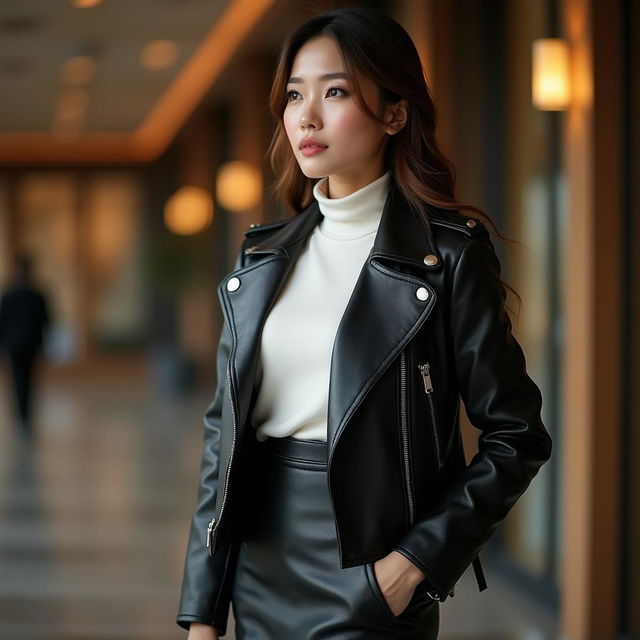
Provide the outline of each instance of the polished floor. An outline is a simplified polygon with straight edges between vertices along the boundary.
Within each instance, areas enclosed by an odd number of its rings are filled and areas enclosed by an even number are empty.
[[[151,386],[126,375],[62,383],[47,382],[39,393],[37,434],[30,444],[18,436],[10,414],[11,405],[4,377],[0,371],[0,640],[169,640],[187,637],[174,623],[189,516],[195,500],[201,432],[201,415],[209,399],[205,393],[182,398],[152,391]],[[453,597],[441,607],[441,640],[555,640],[555,622],[523,599],[484,563],[490,588],[479,594],[471,570],[466,572]],[[232,631],[224,637],[233,640]]]

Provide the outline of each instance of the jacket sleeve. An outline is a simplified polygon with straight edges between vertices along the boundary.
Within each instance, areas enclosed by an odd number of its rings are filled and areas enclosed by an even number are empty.
[[[453,270],[450,305],[451,344],[459,390],[470,420],[481,431],[478,441],[478,452],[444,493],[408,531],[394,548],[408,558],[426,574],[426,580],[436,593],[435,598],[443,602],[455,584],[551,454],[552,440],[541,420],[542,397],[539,389],[527,373],[523,351],[512,334],[512,325],[505,307],[506,291],[499,279],[500,265],[488,232],[484,228],[479,234],[468,239]]]
[[[216,361],[217,373],[217,384],[213,399],[205,411],[203,420],[204,424],[203,446],[200,468],[200,478],[197,495],[197,504],[191,522],[177,620],[177,624],[187,630],[193,621],[216,626],[219,636],[225,636],[230,602],[223,589],[225,577],[233,560],[231,544],[220,544],[216,546],[214,554],[210,557],[206,542],[207,526],[214,512],[219,483],[219,454],[222,423],[222,411],[223,399],[226,392],[226,367],[232,340],[229,327],[224,322],[218,344]],[[234,269],[241,268],[244,242],[236,259]]]

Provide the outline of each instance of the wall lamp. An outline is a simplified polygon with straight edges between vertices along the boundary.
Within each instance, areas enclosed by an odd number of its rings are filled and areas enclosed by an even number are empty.
[[[532,101],[534,106],[540,110],[553,111],[565,110],[569,105],[570,100],[569,47],[567,41],[561,38],[544,38],[534,40],[532,46]]]

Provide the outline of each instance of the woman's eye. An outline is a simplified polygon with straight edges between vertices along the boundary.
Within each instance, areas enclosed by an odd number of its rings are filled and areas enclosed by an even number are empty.
[[[327,97],[337,97],[342,94],[343,95],[348,95],[347,91],[340,87],[335,86],[327,89]],[[290,90],[286,92],[286,100],[289,102],[299,99],[300,95],[298,91],[294,90]]]
[[[331,87],[329,88],[327,93],[330,94],[330,93],[335,91],[342,92],[342,94],[347,95],[347,92],[343,88],[335,86],[336,87]],[[332,94],[331,97],[336,97],[336,94]]]

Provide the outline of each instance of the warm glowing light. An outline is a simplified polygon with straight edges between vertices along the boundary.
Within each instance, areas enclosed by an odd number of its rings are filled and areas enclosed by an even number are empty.
[[[533,42],[532,99],[534,106],[542,110],[565,110],[569,104],[570,98],[569,63],[569,49],[565,40],[558,38],[537,39]]]
[[[217,175],[216,188],[217,198],[221,205],[228,210],[240,212],[253,208],[260,204],[262,197],[262,177],[259,168],[251,163],[240,161],[229,161],[221,166]]]
[[[100,4],[103,0],[71,0],[71,5],[77,8],[91,8],[96,6]]]
[[[62,64],[60,70],[60,75],[62,83],[67,86],[79,86],[88,84],[94,75],[96,66],[96,62],[93,57],[85,55],[78,55],[65,60]]]
[[[204,189],[194,186],[185,186],[180,189],[169,198],[165,206],[164,217],[165,224],[170,231],[179,235],[189,235],[197,233],[204,229],[211,223],[213,216],[213,205],[211,195]]]
[[[140,62],[144,68],[154,70],[164,69],[170,67],[175,61],[178,55],[178,47],[175,42],[168,40],[157,40],[149,42],[145,45],[140,55]]]

